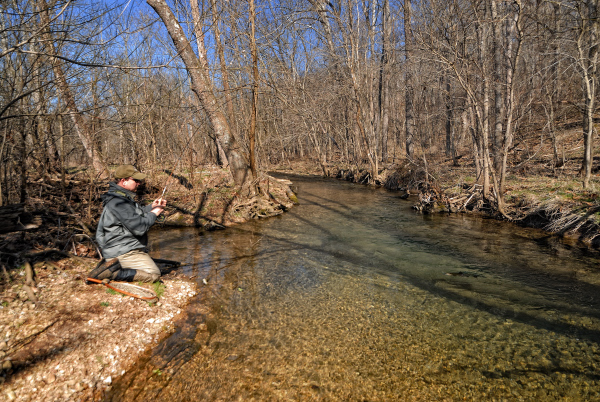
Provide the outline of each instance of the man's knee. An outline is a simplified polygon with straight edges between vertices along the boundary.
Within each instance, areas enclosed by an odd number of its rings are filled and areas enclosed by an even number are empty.
[[[136,274],[133,280],[143,282],[155,282],[161,275],[160,269],[158,267],[152,259],[147,253],[138,250],[134,250],[119,257],[120,262],[122,267],[137,270]]]
[[[133,279],[134,281],[143,282],[153,282],[157,281],[160,277],[160,274],[154,273],[150,273],[146,271],[144,271],[138,270],[135,275]]]

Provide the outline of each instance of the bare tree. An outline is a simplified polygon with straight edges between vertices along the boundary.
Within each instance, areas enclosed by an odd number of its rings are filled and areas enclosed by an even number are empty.
[[[412,72],[413,45],[414,39],[413,40],[411,11],[412,7],[411,0],[404,0],[404,16],[405,66],[405,123],[406,153],[409,158],[414,156],[414,142],[415,131],[413,103],[414,95]]]
[[[217,137],[223,146],[228,159],[233,177],[237,185],[242,185],[250,178],[247,164],[233,135],[226,118],[220,107],[214,92],[209,72],[207,68],[207,55],[205,49],[199,49],[199,55],[194,54],[193,50],[184,30],[178,21],[170,7],[162,0],[147,0],[148,4],[153,8],[162,21],[181,59],[185,65],[191,79],[192,89],[197,96],[211,123]]]
[[[75,130],[83,145],[91,161],[96,174],[102,177],[108,177],[109,173],[100,149],[94,140],[91,131],[79,110],[66,79],[61,62],[60,56],[56,50],[50,29],[51,20],[48,6],[45,0],[38,0],[40,14],[40,18],[43,30],[42,36],[46,47],[54,73],[58,89],[67,107],[69,115],[72,120]]]
[[[575,60],[581,74],[583,90],[583,130],[584,152],[581,170],[583,177],[583,187],[588,189],[590,180],[593,161],[593,139],[594,129],[593,116],[596,106],[596,102],[598,82],[598,61],[600,46],[599,30],[600,26],[599,14],[599,0],[572,1],[569,5],[575,11],[571,14],[575,18],[576,28],[576,55]]]
[[[251,30],[250,35],[250,46],[252,61],[252,97],[251,120],[248,134],[249,138],[249,150],[250,168],[254,177],[257,177],[256,150],[256,132],[258,95],[259,81],[258,56],[256,42],[255,24],[256,16],[254,0],[249,0],[249,14]]]

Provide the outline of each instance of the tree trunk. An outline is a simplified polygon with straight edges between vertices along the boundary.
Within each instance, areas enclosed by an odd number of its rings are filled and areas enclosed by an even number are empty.
[[[216,0],[211,0],[213,19],[213,24],[212,24],[214,35],[215,43],[219,60],[221,72],[221,78],[224,91],[224,95],[226,100],[230,128],[231,130],[236,121],[235,116],[229,81],[229,76],[226,64],[224,49],[224,47],[221,41],[221,34],[219,28],[219,21]],[[235,138],[235,132],[233,135]]]
[[[480,62],[482,67],[484,79],[482,85],[482,103],[481,110],[479,114],[479,121],[481,140],[481,146],[483,166],[483,197],[489,200],[490,192],[490,177],[489,138],[490,92],[490,81],[488,65],[489,65],[488,56],[487,40],[489,36],[489,21],[484,21],[479,23],[480,43]],[[486,16],[489,16],[489,10],[486,5]]]
[[[191,78],[192,89],[197,96],[201,105],[205,111],[218,139],[223,147],[230,165],[231,172],[236,185],[241,186],[251,178],[248,166],[234,137],[225,116],[220,110],[217,99],[213,91],[208,70],[204,67],[206,62],[206,52],[196,57],[182,27],[169,7],[164,0],[147,0],[148,4],[152,7],[161,19],[169,35]]]
[[[493,29],[492,34],[493,70],[494,88],[493,86],[494,96],[494,113],[492,121],[494,123],[494,127],[492,139],[495,167],[497,171],[501,171],[502,167],[501,163],[503,159],[502,151],[503,149],[503,125],[505,117],[505,102],[503,97],[502,82],[503,71],[505,64],[503,58],[502,45],[503,37],[501,31],[501,22],[498,17],[496,1],[490,1],[491,15],[491,21]],[[511,45],[511,41],[509,38],[507,47]]]
[[[255,11],[254,0],[249,0],[251,33],[250,38],[253,76],[252,91],[252,102],[250,128],[248,135],[249,137],[249,149],[250,167],[253,177],[257,178],[256,154],[255,150],[256,146],[256,135],[257,113],[259,75],[258,66],[258,58],[256,46],[255,31]]]
[[[453,132],[453,116],[454,102],[451,96],[451,87],[450,76],[448,72],[444,72],[444,77],[446,89],[445,97],[446,113],[445,132],[446,130],[446,141],[445,148],[447,156],[452,157],[454,166],[458,165],[457,161],[456,156]]]
[[[584,176],[583,184],[583,188],[588,188],[590,179],[593,162],[593,136],[594,132],[593,115],[595,108],[595,104],[598,80],[597,73],[598,54],[599,50],[598,37],[599,22],[598,17],[599,0],[589,0],[587,4],[587,15],[582,15],[582,27],[578,37],[577,43],[581,64],[584,95],[583,123],[584,155],[581,170]]]
[[[411,0],[405,0],[404,5],[404,23],[405,45],[405,113],[406,153],[409,158],[413,157],[414,151],[414,133],[415,129],[413,105],[414,91],[412,85],[412,67],[411,63],[412,59],[412,45],[413,39],[411,23]]]
[[[520,57],[522,41],[522,33],[520,24],[521,8],[519,7],[515,15],[511,18],[506,18],[506,37],[510,39],[506,49],[505,56],[508,66],[506,70],[506,90],[505,97],[507,106],[504,114],[505,120],[505,129],[502,152],[502,158],[500,170],[499,197],[503,196],[505,189],[507,162],[508,153],[513,141],[515,99],[514,78],[516,70]],[[513,42],[517,46],[513,55]],[[515,29],[517,33],[517,37],[515,39]]]
[[[392,26],[391,22],[390,13],[389,0],[384,0],[383,11],[383,40],[380,76],[380,108],[381,122],[380,126],[381,134],[381,159],[383,163],[387,163],[388,157],[389,125],[389,119],[390,97],[389,93],[390,81],[389,77],[390,47],[390,42]]]
[[[66,79],[59,59],[49,30],[50,18],[47,5],[45,0],[39,0],[40,19],[44,30],[43,36],[45,40],[45,45],[50,58],[56,82],[57,88],[66,105],[70,117],[74,126],[75,131],[80,139],[96,173],[100,177],[104,178],[109,177],[110,174],[104,161],[100,150],[95,142],[87,124],[77,107],[73,96]]]

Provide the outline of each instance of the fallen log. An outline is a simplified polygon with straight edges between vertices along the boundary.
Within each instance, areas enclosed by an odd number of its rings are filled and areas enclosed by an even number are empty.
[[[42,222],[40,217],[35,217],[32,219],[26,212],[21,216],[20,214],[16,219],[16,221],[11,222],[10,220],[4,221],[0,220],[0,234],[27,230],[36,229],[40,227]],[[29,221],[28,224],[21,221]]]
[[[0,234],[5,233],[17,231],[24,230],[24,226],[19,219],[20,215],[24,213],[24,204],[13,204],[0,207]]]
[[[81,227],[86,235],[90,236],[88,237],[92,237],[94,236],[90,230],[87,226],[77,215],[77,214],[69,204],[68,207],[73,217]]]
[[[24,204],[20,203],[22,204],[14,204],[3,206],[0,207],[0,219],[4,220],[7,219],[12,219],[17,218],[20,214],[24,212]]]

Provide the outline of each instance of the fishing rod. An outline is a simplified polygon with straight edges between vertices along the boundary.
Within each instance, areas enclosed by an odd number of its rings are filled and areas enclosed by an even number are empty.
[[[179,168],[179,164],[180,164],[182,160],[182,156],[186,153],[185,152],[191,143],[191,141],[194,137],[196,133],[192,133],[187,142],[179,157],[178,158],[177,165],[177,169]],[[172,177],[175,170],[176,169],[173,169],[168,177],[163,190],[159,199],[162,199],[164,196],[168,187],[170,178]]]

